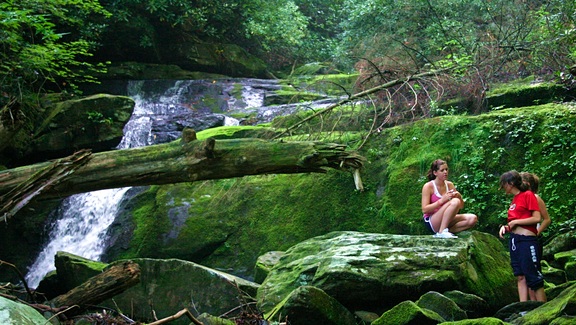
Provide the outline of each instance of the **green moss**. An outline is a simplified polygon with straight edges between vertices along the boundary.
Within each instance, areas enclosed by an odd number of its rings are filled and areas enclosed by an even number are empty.
[[[365,174],[382,178],[383,202],[379,210],[382,217],[396,224],[403,223],[409,226],[409,220],[415,220],[421,213],[419,204],[421,187],[426,181],[425,174],[434,158],[442,158],[449,162],[451,179],[456,185],[466,200],[465,210],[478,214],[480,218],[479,228],[488,231],[505,219],[505,206],[509,200],[498,188],[498,178],[504,172],[511,169],[535,172],[542,180],[540,194],[546,201],[557,223],[566,218],[560,210],[576,206],[576,202],[567,191],[571,186],[568,178],[576,172],[576,166],[574,162],[576,145],[575,110],[570,106],[553,104],[510,109],[477,116],[452,116],[419,121],[408,125],[385,130],[367,144],[366,150],[379,153],[377,158],[367,165],[377,167],[377,171],[367,170]],[[395,227],[404,232],[411,227]],[[562,174],[570,176],[565,179]]]
[[[506,322],[505,322],[500,319],[492,317],[482,317],[484,318],[479,318],[462,320],[458,321],[450,322],[444,322],[441,324],[446,325],[502,325],[511,324]]]
[[[565,314],[571,315],[575,304],[576,304],[576,285],[572,285],[566,289],[553,300],[527,313],[522,319],[521,325],[549,324],[557,318]]]
[[[570,92],[561,84],[549,82],[534,82],[530,78],[514,83],[509,83],[497,86],[492,90],[488,91],[486,98],[489,107],[494,108],[503,108],[518,107],[550,103],[556,101],[561,100],[565,97],[570,95]]]
[[[117,257],[120,259],[127,259],[137,257],[161,257],[158,249],[162,236],[169,228],[170,223],[166,210],[156,203],[157,198],[161,196],[162,190],[160,186],[154,186],[142,194],[138,198],[137,203],[132,212],[132,218],[135,225],[131,242],[129,247]]]
[[[385,313],[379,318],[372,323],[372,325],[401,324],[436,324],[444,322],[444,319],[436,313],[430,310],[418,307],[413,301],[404,301]]]
[[[200,140],[206,139],[211,137],[218,139],[241,138],[271,138],[276,131],[265,126],[259,125],[261,126],[227,126],[221,127],[211,128],[201,131],[197,133],[197,138]]]

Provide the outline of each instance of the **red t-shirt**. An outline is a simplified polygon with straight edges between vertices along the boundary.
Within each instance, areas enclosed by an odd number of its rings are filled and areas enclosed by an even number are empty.
[[[529,191],[524,191],[514,196],[512,202],[508,211],[508,222],[515,220],[530,218],[533,211],[540,211],[537,199],[533,192]],[[537,224],[532,225],[522,225],[520,226],[532,232],[537,235]]]

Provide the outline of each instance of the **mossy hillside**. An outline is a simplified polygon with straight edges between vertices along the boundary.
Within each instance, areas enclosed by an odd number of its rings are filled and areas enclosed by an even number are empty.
[[[276,175],[238,180],[236,188],[229,191],[229,195],[208,213],[208,218],[212,215],[227,219],[236,220],[236,227],[228,240],[203,261],[209,265],[220,268],[231,267],[251,275],[258,256],[272,250],[285,250],[295,244],[311,237],[321,235],[334,230],[352,229],[361,231],[386,230],[375,226],[378,221],[370,218],[376,215],[368,209],[358,209],[359,206],[372,206],[373,195],[366,196],[354,190],[353,178],[349,175],[331,171],[327,175]]]
[[[134,212],[136,223],[145,225],[136,227],[134,237],[129,249],[122,254],[122,258],[167,256],[195,261],[209,266],[227,270],[252,278],[255,263],[258,256],[270,250],[284,250],[301,241],[334,230],[354,229],[361,231],[385,231],[374,218],[376,214],[368,208],[358,211],[358,206],[372,206],[376,196],[355,192],[352,176],[347,173],[332,171],[321,175],[273,175],[171,185],[151,188],[148,195],[138,197],[141,207]],[[174,223],[170,226],[171,211],[181,209],[187,210],[184,223],[176,230]],[[139,218],[147,212],[153,216],[154,222]],[[167,233],[173,234],[167,239]]]
[[[159,188],[158,186],[152,186],[146,191],[136,196],[133,200],[135,202],[133,210],[130,212],[131,222],[134,226],[132,233],[132,237],[128,248],[118,255],[111,255],[110,260],[127,257],[128,258],[143,256],[144,257],[159,257],[156,249],[158,244],[161,242],[162,234],[167,232],[169,228],[169,220],[167,215],[156,203],[156,199]]]
[[[542,178],[540,193],[547,203],[555,225],[571,217],[562,211],[573,211],[576,206],[571,178],[575,170],[576,125],[574,108],[568,105],[548,104],[518,109],[501,110],[478,116],[448,116],[425,120],[385,130],[369,138],[359,152],[368,159],[361,173],[365,192],[355,191],[351,173],[331,169],[325,174],[271,175],[154,187],[139,211],[142,216],[136,231],[149,229],[150,235],[139,234],[124,256],[169,257],[185,258],[209,266],[224,269],[238,275],[249,276],[258,256],[268,251],[286,249],[303,240],[335,230],[412,234],[429,234],[421,220],[420,195],[430,163],[437,158],[447,159],[451,170],[450,177],[466,199],[465,211],[479,214],[478,230],[496,234],[498,224],[504,222],[510,198],[498,189],[499,175],[510,169],[535,172]],[[189,211],[179,217],[182,222],[175,237],[166,236],[175,227],[170,212]],[[160,225],[146,225],[151,217]]]
[[[420,198],[421,187],[427,181],[425,175],[433,159],[440,158],[448,161],[451,172],[450,177],[467,200],[465,210],[479,215],[479,229],[493,232],[497,225],[505,221],[507,204],[511,199],[498,190],[499,176],[510,169],[534,172],[541,177],[541,188],[539,192],[546,201],[555,224],[570,218],[562,212],[575,208],[576,202],[570,193],[574,186],[570,178],[576,170],[576,143],[575,126],[576,112],[571,105],[549,104],[518,109],[504,110],[477,116],[451,116],[424,120],[399,127],[385,130],[369,142],[369,147],[365,150],[370,161],[364,177],[379,177],[382,181],[382,204],[380,208],[381,218],[392,225],[402,225],[403,231],[419,228],[414,223],[421,223]],[[368,170],[377,165],[375,170]]]

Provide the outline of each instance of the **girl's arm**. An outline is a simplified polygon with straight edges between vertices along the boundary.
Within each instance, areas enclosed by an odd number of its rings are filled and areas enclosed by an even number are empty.
[[[547,228],[551,223],[551,220],[546,207],[545,203],[541,198],[540,196],[537,196],[537,198],[541,214],[541,221],[540,225],[538,229],[538,235],[542,234]]]
[[[422,212],[425,214],[429,214],[433,212],[444,204],[446,200],[443,197],[439,200],[433,203],[430,203],[430,198],[433,192],[432,185],[431,187],[430,183],[427,183],[423,186],[422,191]]]
[[[532,214],[530,218],[522,219],[516,219],[509,222],[508,225],[511,229],[519,225],[534,225],[540,222],[541,220],[541,215],[540,211],[532,211]]]
[[[460,192],[457,191],[455,185],[451,182],[449,182],[449,190],[452,191],[453,191],[453,198],[456,198],[460,200],[459,210],[463,209],[464,205],[464,201],[462,197]]]

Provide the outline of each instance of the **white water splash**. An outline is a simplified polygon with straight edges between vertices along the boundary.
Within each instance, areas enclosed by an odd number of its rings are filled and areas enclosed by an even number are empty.
[[[103,190],[73,195],[63,200],[59,208],[61,215],[52,225],[48,243],[43,249],[30,267],[25,279],[29,287],[36,288],[45,275],[55,269],[54,260],[57,251],[63,251],[94,260],[99,260],[105,247],[106,239],[106,231],[115,219],[121,200],[130,187],[113,189]],[[117,149],[121,149],[148,145],[150,137],[151,121],[148,115],[151,113],[138,95],[134,93],[132,97],[135,101],[135,107],[131,118],[124,128],[124,135]]]
[[[62,204],[63,213],[60,219],[55,222],[51,235],[52,239],[42,251],[30,269],[32,271],[27,274],[26,281],[30,287],[35,288],[47,273],[55,269],[54,262],[55,254],[59,251],[64,251],[93,260],[98,260],[104,248],[106,230],[114,220],[119,206],[114,202],[119,202],[129,188],[97,191],[78,195],[74,195],[66,199]]]

